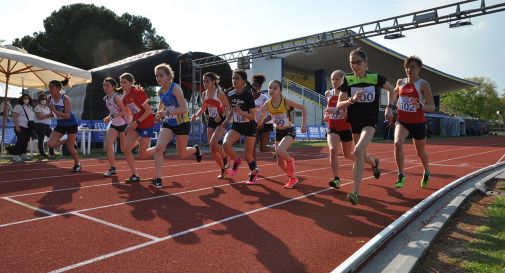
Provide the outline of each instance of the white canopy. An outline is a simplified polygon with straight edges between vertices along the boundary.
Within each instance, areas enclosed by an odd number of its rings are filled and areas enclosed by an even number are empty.
[[[88,71],[34,55],[20,51],[9,49],[4,47],[0,47],[0,82],[21,87],[30,88],[35,88],[46,87],[51,80],[64,80],[66,76],[70,78],[69,84],[72,85],[91,82],[91,73]],[[9,78],[8,83],[6,78]]]

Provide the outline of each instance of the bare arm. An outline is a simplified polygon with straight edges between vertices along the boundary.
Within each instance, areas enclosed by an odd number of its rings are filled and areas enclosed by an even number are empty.
[[[421,90],[423,93],[425,99],[425,103],[426,104],[422,105],[422,110],[424,110],[426,112],[431,112],[435,111],[435,106],[432,93],[431,91],[431,87],[428,81],[423,81],[423,83],[421,86]],[[417,106],[418,109],[421,108],[421,104],[419,102]]]
[[[307,114],[306,107],[303,105],[288,99],[285,99],[286,106],[301,110],[302,112],[302,124],[301,129],[303,133],[305,133],[307,129]]]

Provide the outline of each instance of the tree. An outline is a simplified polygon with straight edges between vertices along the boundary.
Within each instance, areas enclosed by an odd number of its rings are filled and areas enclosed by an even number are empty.
[[[73,4],[60,8],[44,20],[45,32],[37,32],[30,36],[15,39],[13,45],[25,48],[30,53],[85,69],[89,69],[137,54],[152,50],[170,48],[163,37],[157,35],[149,19],[141,16],[136,16],[126,13],[120,16],[103,6],[99,7],[91,4]]]
[[[496,84],[488,78],[484,77],[473,77],[473,78],[466,79],[480,84],[479,86],[448,93],[441,97],[441,107],[442,111],[458,115],[463,115],[486,120],[497,120],[496,111],[498,111],[504,106],[500,99],[496,90]]]

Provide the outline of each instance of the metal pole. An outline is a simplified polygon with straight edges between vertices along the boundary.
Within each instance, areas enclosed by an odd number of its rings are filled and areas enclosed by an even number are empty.
[[[6,83],[4,99],[3,104],[4,108],[3,109],[3,117],[2,130],[1,143],[1,147],[0,149],[2,156],[4,152],[5,131],[6,123],[6,118],[8,113],[7,100],[8,88],[9,84],[10,74],[6,74]],[[10,60],[8,60],[8,67],[10,67]]]

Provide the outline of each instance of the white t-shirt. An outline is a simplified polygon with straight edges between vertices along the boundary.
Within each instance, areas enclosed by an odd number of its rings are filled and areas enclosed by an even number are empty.
[[[33,120],[35,119],[35,115],[33,110],[31,106],[26,106],[18,104],[14,107],[13,111],[14,113],[18,113],[18,125],[25,128],[28,128],[28,120]],[[23,107],[26,111],[26,115],[25,112],[23,109]],[[28,119],[27,120],[27,115],[28,117]]]
[[[51,112],[50,108],[47,106],[43,106],[39,104],[37,104],[34,108],[34,112],[37,113],[41,113],[45,116],[50,114]],[[49,118],[39,119],[35,113],[35,120],[37,123],[41,123],[49,125],[51,125],[51,118]]]
[[[261,108],[269,98],[264,94],[260,94],[260,96],[256,99],[255,99],[256,117],[256,123],[261,115]],[[265,124],[272,124],[274,120],[270,119],[267,123],[266,121]],[[265,115],[265,119],[269,116],[270,116],[269,112],[267,110],[267,114]]]

